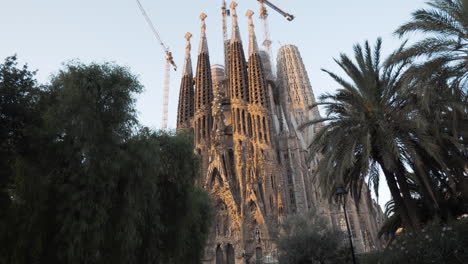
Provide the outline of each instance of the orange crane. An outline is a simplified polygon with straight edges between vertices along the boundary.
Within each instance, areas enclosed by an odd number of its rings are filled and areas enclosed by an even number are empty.
[[[136,0],[138,6],[141,12],[153,33],[162,48],[165,53],[166,58],[165,75],[164,83],[163,98],[162,124],[161,127],[163,131],[167,131],[168,111],[169,94],[170,78],[170,68],[172,64],[174,71],[176,71],[177,67],[175,63],[171,52],[168,46],[167,47],[160,37],[159,33],[150,19],[139,0]]]

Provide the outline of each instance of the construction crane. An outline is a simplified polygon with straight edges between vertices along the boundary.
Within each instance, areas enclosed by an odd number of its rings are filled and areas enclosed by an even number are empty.
[[[169,94],[170,78],[170,72],[171,64],[175,72],[178,69],[175,63],[171,52],[168,46],[167,47],[160,37],[159,33],[147,14],[139,0],[136,0],[138,6],[141,12],[157,40],[165,53],[166,59],[164,83],[163,98],[162,124],[161,126],[163,131],[167,131],[168,111]]]
[[[272,51],[271,47],[272,41],[271,43],[270,37],[268,21],[268,12],[265,5],[267,5],[271,8],[279,13],[283,16],[289,21],[291,21],[295,18],[294,15],[285,12],[269,1],[267,0],[257,0],[260,4],[260,18],[262,19],[263,23],[264,32],[264,37],[263,46],[265,47],[269,57],[270,61],[270,63],[272,59]],[[272,68],[275,64],[271,63]],[[272,72],[274,72],[274,69],[272,69]]]
[[[292,21],[295,17],[292,15],[286,12],[285,12],[272,3],[267,0],[256,0],[261,3],[262,6],[264,6],[264,4],[268,5],[268,6],[276,11],[286,18],[288,21]],[[266,9],[264,9],[265,11],[266,13]]]
[[[225,43],[228,39],[227,28],[227,20],[226,22],[227,16],[230,16],[230,10],[226,8],[226,1],[224,0],[222,2],[222,15],[223,21],[222,19],[223,31],[223,40]]]

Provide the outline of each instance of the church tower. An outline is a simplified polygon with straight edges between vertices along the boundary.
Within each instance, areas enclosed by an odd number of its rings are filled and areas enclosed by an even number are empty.
[[[190,39],[192,36],[192,34],[187,32],[185,36],[187,42],[186,47],[185,57],[181,83],[180,87],[178,108],[177,125],[177,130],[186,130],[191,128],[191,123],[193,119],[194,115],[194,87],[191,57],[190,53],[191,49]]]
[[[205,20],[208,16],[204,13],[200,14],[201,26],[201,32],[195,81],[195,90],[194,107],[195,111],[193,124],[194,130],[195,147],[197,152],[202,158],[202,170],[206,171],[208,159],[207,155],[201,155],[201,153],[206,153],[210,145],[210,138],[212,130],[212,121],[211,108],[213,97],[213,90],[212,83],[211,68],[206,35],[206,27]]]
[[[249,137],[248,133],[249,129],[247,126],[247,115],[249,96],[247,73],[247,66],[246,62],[238,24],[237,3],[233,1],[230,6],[232,15],[232,35],[229,49],[228,86],[230,98],[232,131],[232,137],[234,148],[234,152],[235,176],[239,182],[241,198],[244,202],[245,195],[246,177],[249,173],[247,170],[247,160],[252,157],[246,156],[252,153],[247,151]],[[241,210],[245,208],[242,205]]]
[[[279,225],[283,217],[294,214],[304,214],[311,209],[315,209],[330,220],[331,224],[338,226],[342,218],[339,211],[328,203],[328,199],[321,195],[314,177],[314,163],[308,162],[307,142],[313,137],[315,130],[304,132],[297,128],[300,123],[318,115],[319,113],[303,114],[314,101],[311,87],[302,61],[294,58],[284,49],[280,49],[278,76],[278,81],[274,80],[269,59],[265,51],[259,50],[254,29],[253,11],[247,11],[248,25],[248,49],[245,55],[238,22],[237,3],[232,1],[229,11],[223,1],[222,11],[223,21],[223,44],[225,65],[211,65],[206,35],[206,14],[201,14],[201,33],[194,83],[190,55],[190,33],[186,34],[186,54],[180,89],[177,130],[193,130],[195,149],[201,160],[201,179],[196,182],[210,193],[215,210],[215,218],[204,253],[203,264],[278,263],[276,242]],[[370,215],[359,214],[354,209],[350,214],[354,219],[356,234],[370,226],[377,226]],[[232,15],[232,36],[228,41],[226,17]],[[359,236],[354,241],[364,241],[365,236]],[[374,232],[367,232],[368,236],[374,236]]]

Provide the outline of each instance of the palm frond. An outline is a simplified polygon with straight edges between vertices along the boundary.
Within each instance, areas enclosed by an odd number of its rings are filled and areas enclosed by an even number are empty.
[[[401,26],[394,33],[401,37],[412,32],[420,32],[437,34],[445,36],[456,35],[461,35],[465,34],[463,27],[458,23],[455,19],[445,12],[436,10],[431,10],[421,9],[416,11],[412,13],[413,20]]]

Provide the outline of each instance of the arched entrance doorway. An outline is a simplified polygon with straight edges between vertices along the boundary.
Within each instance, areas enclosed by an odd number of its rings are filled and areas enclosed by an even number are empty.
[[[262,264],[262,260],[263,258],[262,253],[262,249],[259,247],[257,247],[255,251],[256,261],[255,263],[258,264]]]
[[[233,246],[230,244],[228,244],[226,248],[226,254],[227,260],[227,264],[235,264],[235,254]]]
[[[222,249],[220,245],[218,245],[216,249],[216,264],[225,264],[224,259],[223,253]]]

